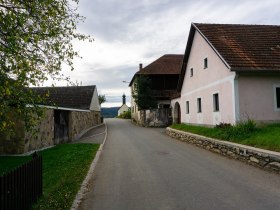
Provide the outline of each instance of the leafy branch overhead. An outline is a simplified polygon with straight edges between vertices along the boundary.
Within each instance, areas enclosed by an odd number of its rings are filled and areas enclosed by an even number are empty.
[[[48,79],[59,80],[65,79],[69,81],[69,78],[65,77],[61,72],[61,68],[62,64],[68,65],[73,71],[73,61],[74,57],[79,57],[77,52],[73,48],[72,41],[73,39],[94,41],[91,37],[76,32],[76,27],[79,22],[85,19],[76,12],[77,8],[78,0],[40,0],[36,1],[16,0],[2,0],[0,3],[0,90],[0,98],[1,102],[0,109],[0,131],[4,130],[11,126],[6,113],[14,112],[16,117],[25,119],[26,126],[33,123],[28,119],[32,114],[33,110],[25,107],[28,105],[36,106],[37,102],[32,91],[24,91],[29,85],[38,86]]]

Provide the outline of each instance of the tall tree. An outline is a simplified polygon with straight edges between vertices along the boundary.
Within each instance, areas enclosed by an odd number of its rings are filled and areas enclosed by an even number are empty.
[[[138,75],[135,81],[133,89],[132,96],[134,98],[135,102],[140,110],[155,108],[157,107],[157,103],[155,99],[152,95],[151,85],[151,81],[149,77],[141,75]]]
[[[32,1],[26,0],[0,0],[0,99],[0,132],[13,128],[13,122],[18,119],[24,121],[27,128],[31,128],[34,123],[34,110],[37,114],[41,113],[36,105],[40,99],[31,91],[26,88],[31,85],[37,86],[49,78],[54,80],[69,79],[61,73],[61,64],[67,64],[73,71],[73,58],[79,55],[73,48],[72,41],[73,39],[93,41],[92,38],[76,32],[76,25],[85,19],[76,12],[77,8],[78,0],[36,0]],[[11,120],[11,114],[15,119]]]

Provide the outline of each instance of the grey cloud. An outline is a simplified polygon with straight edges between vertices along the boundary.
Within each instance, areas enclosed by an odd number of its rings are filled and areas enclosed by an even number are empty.
[[[91,35],[96,39],[96,43],[100,41],[110,46],[122,47],[123,46],[129,48],[126,52],[140,57],[128,63],[128,59],[122,58],[118,58],[123,62],[119,62],[116,66],[109,65],[112,56],[117,57],[118,50],[112,54],[101,53],[107,59],[101,59],[94,57],[92,62],[85,63],[79,66],[77,73],[73,74],[73,80],[83,81],[83,84],[96,84],[100,91],[111,89],[121,90],[127,88],[127,84],[122,83],[123,80],[130,81],[135,72],[138,70],[138,63],[141,62],[146,66],[151,62],[164,54],[173,53],[183,53],[187,42],[188,34],[191,22],[224,23],[255,24],[280,24],[280,14],[279,12],[280,4],[279,0],[232,0],[230,1],[222,0],[140,0],[81,0],[79,4],[79,13],[86,17],[85,23],[79,25],[78,30]],[[110,50],[105,45],[102,52],[106,52]]]

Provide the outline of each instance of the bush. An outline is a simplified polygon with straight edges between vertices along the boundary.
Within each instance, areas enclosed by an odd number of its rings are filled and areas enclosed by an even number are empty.
[[[251,134],[256,131],[256,124],[252,119],[251,121],[250,119],[245,122],[241,122],[233,126],[231,124],[223,123],[220,124],[216,126],[216,129],[221,129],[222,131],[222,133],[221,134],[223,139],[228,140],[234,140],[238,139],[241,140],[250,137]]]
[[[117,117],[117,118],[126,119],[131,119],[131,111],[127,111],[123,113],[118,116]]]
[[[230,123],[219,123],[221,124],[217,124],[215,127],[215,128],[224,129],[228,128],[232,126]]]

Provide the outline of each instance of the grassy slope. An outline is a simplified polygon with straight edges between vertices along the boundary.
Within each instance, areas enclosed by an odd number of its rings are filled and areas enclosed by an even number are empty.
[[[34,207],[34,209],[70,209],[71,206],[76,194],[80,188],[80,186],[86,175],[90,165],[100,145],[94,144],[63,144],[50,149],[45,150],[39,153],[43,156],[43,195],[39,201]],[[14,167],[21,164],[32,157],[0,157],[0,171],[5,171]]]
[[[59,145],[53,148],[41,152],[43,159],[43,181],[43,196],[35,208],[44,209],[70,209],[71,206],[76,194],[80,188],[82,182],[86,175],[90,165],[100,145],[86,144],[66,144],[62,145]]]
[[[238,132],[240,129],[236,127],[230,130],[231,133],[222,129],[197,126],[188,125],[182,124],[176,124],[171,126],[172,128],[189,132],[201,135],[218,139],[230,141],[238,143],[252,146],[267,149],[276,151],[280,151],[280,124],[273,124],[263,125],[258,127],[250,132]]]
[[[0,159],[0,175],[1,175],[15,168],[29,160],[31,160],[31,156],[17,157],[13,157],[1,156]]]

